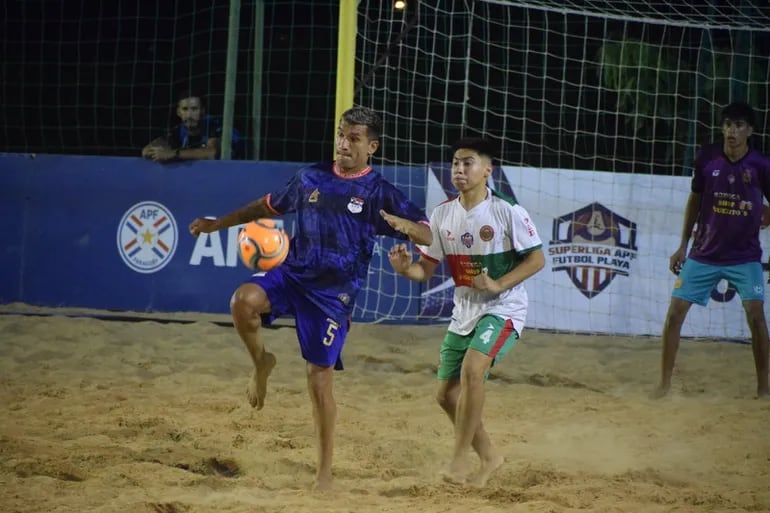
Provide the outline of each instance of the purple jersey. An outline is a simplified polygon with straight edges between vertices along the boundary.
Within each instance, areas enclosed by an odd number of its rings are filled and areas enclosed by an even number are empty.
[[[405,235],[392,229],[379,213],[381,209],[387,212],[415,222],[428,222],[423,210],[408,200],[405,195],[376,172],[368,168],[357,175],[344,177],[338,174],[334,163],[328,162],[304,167],[282,188],[268,195],[268,206],[277,214],[297,213],[296,231],[291,242],[289,253],[283,267],[299,285],[313,292],[312,296],[319,307],[330,313],[350,314],[357,294],[365,282],[377,234],[406,240]]]
[[[721,265],[733,265],[761,261],[761,249],[758,238],[763,208],[763,196],[770,199],[770,160],[753,148],[737,162],[731,162],[724,153],[722,144],[712,144],[702,148],[695,160],[691,191],[702,195],[696,231],[689,257],[703,263]]]

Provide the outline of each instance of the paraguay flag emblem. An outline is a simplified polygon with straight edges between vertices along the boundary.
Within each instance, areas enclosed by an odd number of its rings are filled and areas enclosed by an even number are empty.
[[[146,274],[158,271],[167,265],[173,256],[177,246],[178,232],[177,225],[170,211],[166,207],[159,203],[151,201],[144,201],[134,205],[127,210],[120,222],[117,233],[117,244],[119,253],[125,264],[134,271]]]

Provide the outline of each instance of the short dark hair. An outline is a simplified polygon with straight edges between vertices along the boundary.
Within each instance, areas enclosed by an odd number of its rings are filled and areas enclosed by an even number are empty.
[[[344,111],[341,117],[344,122],[353,125],[363,125],[367,127],[367,132],[369,140],[378,140],[382,131],[382,119],[375,111],[369,108],[360,106],[355,106],[345,111]]]
[[[488,140],[478,137],[470,137],[466,138],[463,138],[455,142],[452,146],[452,154],[461,149],[467,149],[472,150],[481,156],[489,158],[493,163],[495,158],[495,153],[491,144]]]
[[[723,122],[727,119],[734,121],[744,121],[749,125],[753,127],[755,126],[755,116],[753,108],[748,103],[742,102],[733,102],[728,105],[722,110],[721,117],[721,122]]]
[[[175,106],[178,107],[180,102],[185,99],[190,98],[198,98],[200,101],[202,107],[205,107],[205,98],[197,92],[193,90],[189,89],[185,89],[179,91],[176,96],[176,101]]]

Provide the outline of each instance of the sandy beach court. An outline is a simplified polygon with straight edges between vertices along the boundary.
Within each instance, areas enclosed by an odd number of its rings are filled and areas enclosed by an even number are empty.
[[[770,401],[755,399],[754,371],[750,345],[720,342],[683,341],[671,396],[656,402],[647,397],[658,376],[659,339],[555,334],[530,330],[496,368],[486,390],[485,425],[507,459],[483,490],[467,489],[443,483],[437,474],[451,456],[452,428],[435,401],[435,367],[444,326],[354,325],[343,355],[346,370],[336,374],[335,391],[339,409],[334,470],[336,491],[324,495],[310,491],[316,454],[304,369],[292,327],[266,330],[264,341],[278,359],[262,412],[249,407],[245,395],[251,362],[235,333],[225,316],[168,316],[176,321],[203,319],[197,322],[110,321],[84,317],[15,315],[7,312],[0,316],[0,506],[4,513],[59,512],[272,513],[371,512],[449,513],[454,512],[640,512],[770,512]]]

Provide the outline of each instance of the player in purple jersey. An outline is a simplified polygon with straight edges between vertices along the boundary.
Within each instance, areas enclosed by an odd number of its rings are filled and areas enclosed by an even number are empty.
[[[748,145],[753,130],[754,110],[746,103],[732,103],[722,110],[722,123],[723,143],[704,146],[695,159],[691,190],[686,207],[680,246],[670,258],[670,270],[679,276],[675,283],[662,334],[662,365],[661,380],[651,396],[660,398],[668,393],[680,339],[681,327],[692,304],[706,305],[712,290],[722,278],[732,283],[741,298],[752,337],[752,346],[757,378],[757,396],[768,396],[768,359],[769,349],[768,332],[764,312],[764,282],[761,263],[761,250],[758,236],[763,214],[763,197],[770,199],[770,159]],[[697,227],[689,254],[685,260],[687,245],[696,222]]]
[[[276,362],[274,355],[266,351],[258,335],[261,324],[282,315],[294,315],[302,355],[307,363],[307,379],[318,441],[319,456],[315,486],[319,489],[329,489],[332,483],[333,436],[336,416],[336,405],[332,392],[333,369],[342,369],[340,355],[348,330],[350,317],[357,294],[364,284],[377,235],[408,239],[420,244],[430,244],[433,238],[424,212],[368,165],[369,159],[378,148],[382,120],[369,108],[355,107],[343,112],[336,136],[337,161],[312,165],[301,169],[287,185],[229,214],[214,220],[198,218],[189,226],[191,234],[207,233],[261,218],[290,213],[297,213],[297,226],[286,262],[262,276],[254,276],[236,290],[231,300],[231,310],[236,329],[250,354],[255,370],[247,389],[248,401],[259,410],[264,406],[267,380]]]

